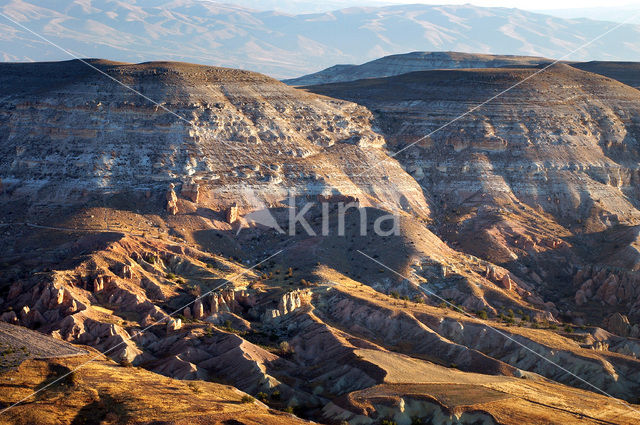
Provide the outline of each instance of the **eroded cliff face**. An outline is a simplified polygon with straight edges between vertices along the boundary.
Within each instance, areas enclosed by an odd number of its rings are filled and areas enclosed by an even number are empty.
[[[421,139],[419,143],[398,156],[406,167],[429,192],[451,206],[480,206],[501,201],[506,204],[521,203],[549,214],[557,221],[568,226],[578,225],[577,219],[590,220],[604,228],[615,223],[636,223],[638,218],[634,205],[638,197],[638,138],[640,134],[640,92],[620,83],[564,65],[558,65],[533,77],[432,135],[427,136],[439,127],[534,73],[536,69],[438,71],[414,73],[362,83],[355,82],[314,88],[310,90],[356,101],[377,112],[380,126],[394,151]]]
[[[385,172],[373,177],[349,178],[360,170],[376,163],[386,157],[381,148],[386,141],[370,127],[371,115],[366,109],[350,103],[320,97],[292,89],[271,78],[250,72],[177,63],[123,64],[101,61],[92,61],[101,71],[136,90],[137,94],[77,61],[39,65],[4,64],[0,83],[7,96],[2,99],[0,122],[3,190],[15,196],[28,196],[43,202],[65,203],[82,201],[93,192],[148,194],[164,193],[172,183],[185,200],[197,204],[217,207],[232,202],[247,203],[250,196],[272,204],[290,195],[313,195],[336,192],[357,196],[364,203],[388,202],[400,208],[401,201],[393,197],[397,187],[404,187],[402,208],[415,209],[419,214],[428,215],[428,206],[419,188],[395,162],[383,164]]]
[[[374,112],[391,151],[401,151],[395,156],[420,184],[432,201],[433,216],[437,218],[437,232],[443,239],[469,253],[505,266],[535,287],[550,300],[562,303],[564,313],[573,313],[575,290],[563,284],[587,263],[601,263],[634,268],[638,258],[633,231],[640,218],[639,172],[638,167],[640,131],[640,92],[619,82],[564,65],[557,65],[534,76],[538,69],[462,70],[417,72],[383,79],[309,87],[311,91],[358,102]],[[623,227],[630,230],[616,243],[606,243],[596,248],[597,242],[622,234]],[[484,104],[495,95],[501,96]]]

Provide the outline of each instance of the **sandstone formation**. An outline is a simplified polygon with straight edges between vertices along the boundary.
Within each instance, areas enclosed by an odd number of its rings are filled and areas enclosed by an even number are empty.
[[[293,89],[274,79],[250,72],[180,63],[161,62],[135,65],[96,60],[91,64],[117,79],[124,79],[140,88],[150,98],[165,105],[182,119],[140,97],[132,98],[129,89],[107,81],[109,93],[98,100],[76,94],[105,83],[102,76],[78,61],[41,64],[1,64],[0,86],[8,90],[0,105],[0,127],[12,133],[2,132],[0,157],[0,177],[5,185],[11,185],[14,202],[35,196],[42,202],[52,201],[72,204],[95,195],[127,192],[131,198],[144,199],[144,193],[166,193],[166,212],[176,215],[183,199],[216,211],[234,203],[250,208],[276,203],[290,196],[304,196],[336,192],[369,200],[371,204],[390,204],[426,215],[429,208],[420,188],[397,163],[386,162],[380,166],[386,171],[376,177],[344,178],[387,157],[383,150],[384,139],[372,129],[370,112],[352,103],[331,100]],[[38,125],[56,120],[56,131]],[[400,187],[404,193],[402,200],[393,193]],[[125,135],[112,129],[131,128]],[[37,79],[45,73],[48,81]],[[42,151],[54,149],[43,157]]]
[[[172,215],[176,215],[178,212],[177,202],[178,200],[174,189],[175,185],[171,182],[169,190],[167,191],[166,198],[167,202],[166,207],[167,212]]]
[[[238,219],[238,207],[236,204],[232,204],[227,210],[226,215],[226,219],[227,223],[231,224],[235,223]]]
[[[607,316],[622,302],[629,313],[637,298],[635,278],[626,272],[604,272],[594,281],[573,276],[593,264],[625,269],[637,269],[637,225],[639,220],[636,158],[640,155],[635,142],[640,136],[640,92],[616,81],[562,64],[558,64],[504,93],[500,98],[466,114],[471,105],[476,105],[532,74],[534,69],[439,70],[410,73],[393,77],[308,87],[310,91],[357,102],[376,112],[377,121],[396,157],[421,185],[430,200],[435,232],[456,248],[509,269],[511,282],[515,275],[538,295],[560,307],[559,312],[568,316],[578,307],[602,300]],[[580,286],[570,294],[555,289],[572,280]],[[458,119],[441,131],[434,130],[461,115]],[[506,290],[510,285],[507,280],[498,283]]]
[[[191,388],[196,408],[208,389],[223,381],[274,409],[292,411],[320,423],[501,423],[602,423],[631,424],[640,421],[628,407],[640,392],[640,357],[637,274],[640,267],[634,167],[638,96],[621,84],[562,65],[489,108],[393,157],[392,152],[487,95],[534,71],[528,68],[428,72],[310,89],[351,98],[372,109],[291,88],[267,77],[242,71],[171,63],[133,65],[92,61],[111,75],[127,80],[189,120],[174,119],[75,64],[1,65],[0,82],[8,94],[0,100],[0,175],[9,189],[0,194],[0,223],[15,223],[0,230],[7,245],[0,253],[0,320],[106,354],[114,377],[122,367],[144,380],[148,369],[172,388]],[[289,232],[291,216],[304,208],[304,218]],[[253,212],[271,218],[254,225],[246,218]],[[102,104],[82,96],[100,88]],[[603,398],[590,384],[618,399]],[[152,417],[158,421],[176,421],[176,416]],[[25,362],[41,372],[47,365]],[[92,363],[93,373],[106,373]]]

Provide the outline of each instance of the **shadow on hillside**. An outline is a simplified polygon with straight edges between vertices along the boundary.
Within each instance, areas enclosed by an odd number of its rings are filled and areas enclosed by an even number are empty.
[[[98,425],[102,423],[106,420],[110,423],[119,424],[131,423],[132,418],[124,402],[115,398],[110,395],[105,393],[101,393],[98,400],[88,404],[81,408],[72,421],[70,425]]]

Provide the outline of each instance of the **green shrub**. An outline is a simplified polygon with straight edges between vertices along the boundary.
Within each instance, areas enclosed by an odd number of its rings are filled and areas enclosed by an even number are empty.
[[[252,403],[256,400],[251,396],[247,395],[243,395],[245,396],[242,396],[241,401],[243,403]]]
[[[481,310],[477,312],[477,316],[481,319],[483,320],[487,320],[488,318],[488,314],[486,310]]]

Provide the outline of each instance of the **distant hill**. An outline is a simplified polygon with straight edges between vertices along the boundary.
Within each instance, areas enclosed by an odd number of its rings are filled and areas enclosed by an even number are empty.
[[[619,81],[630,86],[640,89],[640,62],[609,62],[593,61],[582,63],[572,64],[573,67],[583,70],[603,75],[605,76]]]
[[[515,9],[474,7],[470,5],[446,6],[410,5],[350,8],[331,12],[295,15],[272,11],[260,11],[222,3],[194,0],[167,1],[133,0],[126,2],[102,0],[59,0],[53,5],[39,0],[15,0],[0,6],[0,11],[30,29],[82,57],[99,57],[128,62],[170,60],[246,69],[281,78],[292,78],[318,71],[336,64],[359,64],[389,55],[414,51],[457,51],[559,58],[612,28],[614,23],[580,19],[569,20]],[[0,16],[0,59],[6,61],[68,60],[68,55]],[[599,39],[567,59],[576,61],[597,60],[634,60],[640,56],[640,46],[632,40],[640,39],[640,25],[624,25],[613,34]]]
[[[550,60],[538,57],[493,55],[452,52],[414,52],[410,53],[387,56],[361,65],[337,65],[312,74],[293,79],[284,80],[285,83],[296,86],[300,86],[352,81],[368,78],[378,78],[404,74],[410,72],[440,69],[493,68],[508,66],[528,66],[551,62]]]

